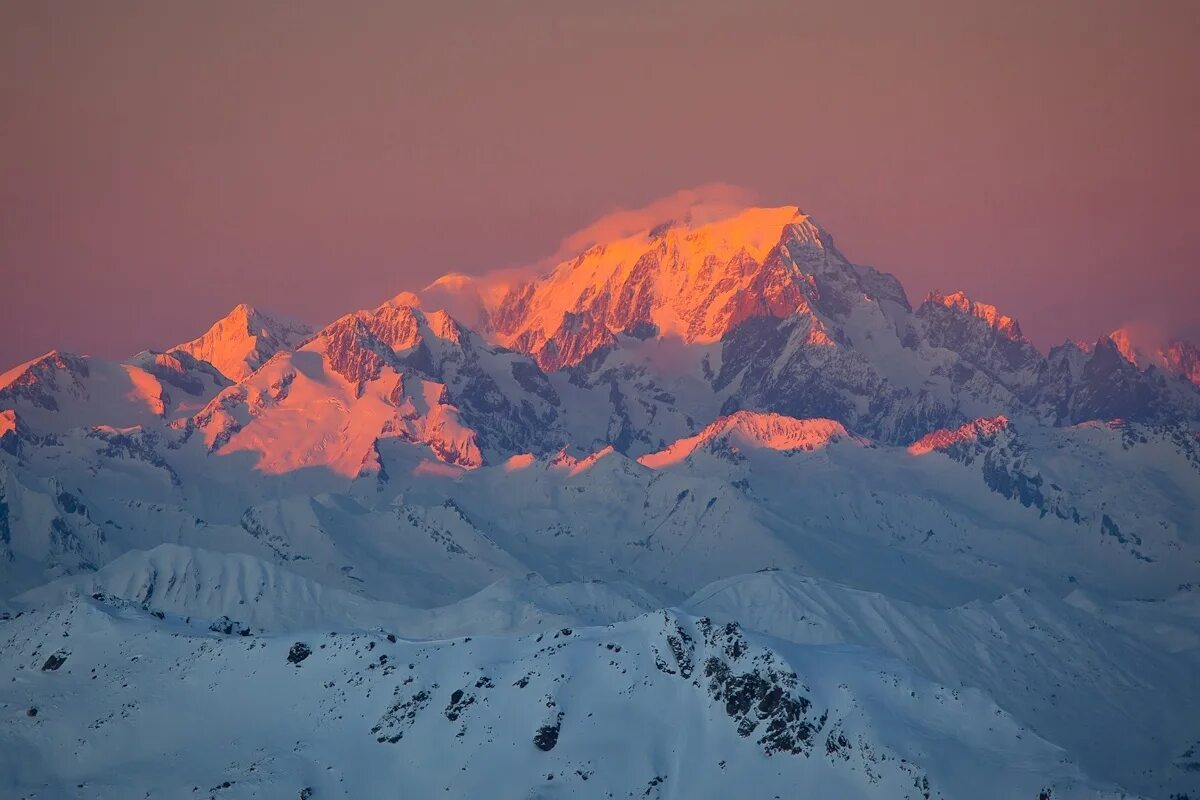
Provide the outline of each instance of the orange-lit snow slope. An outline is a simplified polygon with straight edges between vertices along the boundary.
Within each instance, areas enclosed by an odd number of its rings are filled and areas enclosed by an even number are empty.
[[[118,428],[144,424],[160,419],[166,415],[169,396],[159,379],[137,366],[114,363],[77,355],[53,351],[0,374],[0,403],[11,408],[24,420],[59,429],[105,424]]]
[[[794,206],[774,208],[751,208],[721,220],[697,226],[674,220],[622,239],[597,245],[537,280],[511,288],[490,314],[494,332],[500,343],[534,355],[544,368],[573,365],[617,334],[652,324],[660,335],[678,337],[688,342],[711,343],[749,316],[786,316],[807,308],[812,279],[794,266],[798,251],[809,247],[820,253],[831,243],[826,234]]]
[[[734,448],[757,448],[781,451],[818,449],[850,437],[843,424],[827,419],[796,419],[778,414],[746,411],[741,411],[718,419],[696,435],[679,440],[664,450],[642,456],[638,461],[645,466],[657,469],[681,462],[698,449],[717,440],[724,440]]]
[[[458,422],[458,409],[444,401],[445,385],[398,372],[390,358],[412,352],[434,338],[457,345],[458,332],[452,320],[437,312],[426,315],[413,309],[388,303],[374,310],[347,314],[327,327],[297,351],[279,353],[247,379],[226,390],[193,419],[210,452],[252,454],[259,472],[278,474],[314,466],[348,478],[372,467],[377,439],[396,437],[408,442],[428,445],[442,460],[462,466],[477,466],[482,461],[473,433]]]
[[[294,348],[312,333],[304,323],[276,318],[245,304],[239,304],[227,315],[216,323],[202,336],[173,348],[210,363],[229,379],[236,381],[244,379],[277,352]]]
[[[1010,424],[1006,416],[1001,415],[993,417],[975,419],[955,429],[941,429],[930,433],[908,447],[908,452],[914,455],[924,455],[931,452],[942,451],[955,445],[988,439],[1009,428]]]

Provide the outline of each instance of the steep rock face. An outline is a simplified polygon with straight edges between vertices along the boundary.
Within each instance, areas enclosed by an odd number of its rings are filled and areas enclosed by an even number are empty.
[[[930,346],[948,349],[960,358],[953,368],[957,371],[956,382],[962,383],[971,379],[969,372],[978,371],[1006,389],[1023,402],[1031,401],[1045,376],[1046,366],[1044,358],[1022,334],[1018,322],[1000,313],[994,306],[974,301],[960,291],[946,296],[934,291],[915,313],[925,340]]]
[[[1044,409],[1047,421],[1054,424],[1061,424],[1071,418],[1071,401],[1075,386],[1080,382],[1084,367],[1092,356],[1094,348],[1092,344],[1068,340],[1060,345],[1050,348],[1047,358],[1047,370],[1036,402]]]
[[[891,381],[875,361],[903,350],[898,331],[912,312],[902,288],[892,276],[850,264],[835,247],[830,236],[792,206],[779,209],[753,209],[707,226],[668,223],[634,237],[595,247],[539,280],[513,288],[492,312],[491,325],[499,340],[534,356],[545,370],[572,368],[571,383],[609,391],[609,441],[620,449],[650,449],[663,440],[652,428],[655,419],[711,420],[710,404],[727,413],[742,409],[762,409],[799,417],[831,417],[862,433],[894,441],[909,441],[939,426],[964,419],[949,391],[935,392],[915,381]],[[680,358],[698,362],[707,390],[691,382],[681,391],[665,388],[661,371],[624,356],[608,356],[649,339],[680,341],[694,353]],[[643,418],[638,409],[659,409]]]
[[[1180,339],[1175,339],[1168,343],[1164,354],[1166,365],[1169,370],[1186,378],[1193,384],[1200,387],[1200,348],[1191,342]]]
[[[1072,391],[1068,407],[1068,420],[1074,422],[1095,419],[1142,419],[1155,412],[1152,406],[1156,394],[1153,387],[1136,367],[1125,359],[1114,342],[1106,336],[1097,342],[1089,359],[1084,363],[1077,383]]]
[[[306,324],[266,313],[246,304],[240,304],[197,339],[172,347],[169,352],[182,352],[212,365],[231,381],[239,381],[245,378],[278,352],[296,348],[312,335],[312,328]]]
[[[924,437],[909,447],[908,452],[914,455],[924,455],[934,452],[940,453],[967,467],[978,464],[984,483],[993,491],[1007,498],[1036,509],[1043,514],[1052,513],[1061,518],[1078,524],[1082,521],[1079,512],[1071,506],[1062,488],[1045,480],[1038,469],[1031,462],[1031,456],[1013,424],[1003,416],[978,419],[952,430],[938,430]]]
[[[981,416],[1000,414],[1066,426],[1093,419],[1120,418],[1155,424],[1200,425],[1200,392],[1161,366],[1139,367],[1123,357],[1107,337],[1087,348],[1069,342],[1044,356],[1021,334],[1018,322],[960,293],[931,295],[914,314],[907,311],[901,296],[871,296],[856,288],[837,292],[827,288],[810,313],[781,318],[754,316],[721,337],[716,356],[704,356],[704,370],[726,413],[738,409],[763,409],[801,418],[817,416],[839,420],[852,430],[886,442],[906,444],[940,428],[954,426]],[[702,417],[694,406],[686,412]]]
[[[1128,328],[1120,328],[1109,333],[1107,337],[1127,361],[1143,370],[1155,366],[1169,373],[1183,377],[1194,385],[1200,386],[1200,349],[1193,343],[1181,338],[1173,338],[1161,343],[1148,343],[1146,337]]]
[[[1120,340],[1107,336],[1100,338],[1088,351],[1068,343],[1052,350],[1049,359],[1052,368],[1043,384],[1040,398],[1046,405],[1055,409],[1054,421],[1060,424],[1074,424],[1091,420],[1121,419],[1156,424],[1180,423],[1194,425],[1200,424],[1200,393],[1193,384],[1152,364],[1144,369],[1132,362],[1122,350]]]
[[[1005,339],[1021,343],[1025,342],[1018,323],[1012,318],[999,312],[995,306],[974,301],[961,291],[946,295],[935,291],[930,294],[925,303],[931,308],[939,307],[953,310],[980,320],[989,328]]]
[[[949,401],[931,390],[894,384],[861,352],[831,339],[818,319],[800,317],[781,319],[755,318],[738,327],[722,343],[720,369],[714,376],[713,387],[727,396],[722,410],[761,408],[796,418],[822,417],[837,420],[855,432],[890,442],[905,442],[957,419],[957,413]]]

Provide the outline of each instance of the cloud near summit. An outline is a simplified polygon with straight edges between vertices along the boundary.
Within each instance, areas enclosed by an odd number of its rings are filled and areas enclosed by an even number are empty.
[[[715,182],[674,192],[635,209],[619,209],[606,214],[587,226],[565,237],[554,254],[539,263],[542,268],[552,267],[600,242],[616,240],[650,228],[665,222],[689,220],[692,224],[705,224],[733,214],[755,203],[758,195],[748,189],[727,183]]]
[[[639,208],[613,210],[563,238],[553,253],[530,264],[486,270],[478,274],[446,273],[421,290],[419,296],[404,292],[405,302],[415,302],[428,309],[440,308],[467,324],[481,324],[483,307],[489,302],[495,303],[511,287],[533,279],[599,243],[617,240],[671,221],[687,221],[695,225],[702,225],[733,215],[758,201],[757,194],[746,188],[723,182],[713,182],[674,192],[654,200]]]

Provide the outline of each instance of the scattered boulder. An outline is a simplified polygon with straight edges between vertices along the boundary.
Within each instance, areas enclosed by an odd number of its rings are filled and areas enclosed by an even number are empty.
[[[297,642],[292,645],[286,658],[289,663],[298,665],[310,656],[312,651],[304,642]]]
[[[226,616],[222,616],[210,624],[209,630],[218,633],[229,635],[236,633],[242,636],[249,636],[251,632],[249,627],[241,623]]]
[[[537,748],[543,751],[550,751],[556,746],[559,736],[563,717],[563,713],[559,712],[554,723],[541,726],[534,735],[533,742]]]
[[[449,703],[444,712],[447,719],[451,721],[456,721],[463,714],[467,707],[475,703],[476,699],[473,695],[466,694],[462,689],[456,689],[451,695]]]
[[[69,655],[68,652],[60,650],[48,657],[42,667],[42,671],[56,671],[65,663]]]

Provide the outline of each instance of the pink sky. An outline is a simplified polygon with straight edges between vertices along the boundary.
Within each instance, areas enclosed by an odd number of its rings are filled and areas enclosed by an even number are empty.
[[[1094,336],[1130,321],[1196,336],[1200,293],[1200,5],[1193,0],[1005,2],[690,2],[394,3],[134,3],[0,3],[0,369],[54,348],[114,357],[191,338],[241,300],[319,322],[424,284],[439,274],[535,262],[556,251],[565,237],[615,209],[637,208],[687,187],[724,181],[771,205],[797,203],[830,230],[849,257],[900,275],[915,300],[931,288],[962,289],[1014,316],[1039,344]]]

